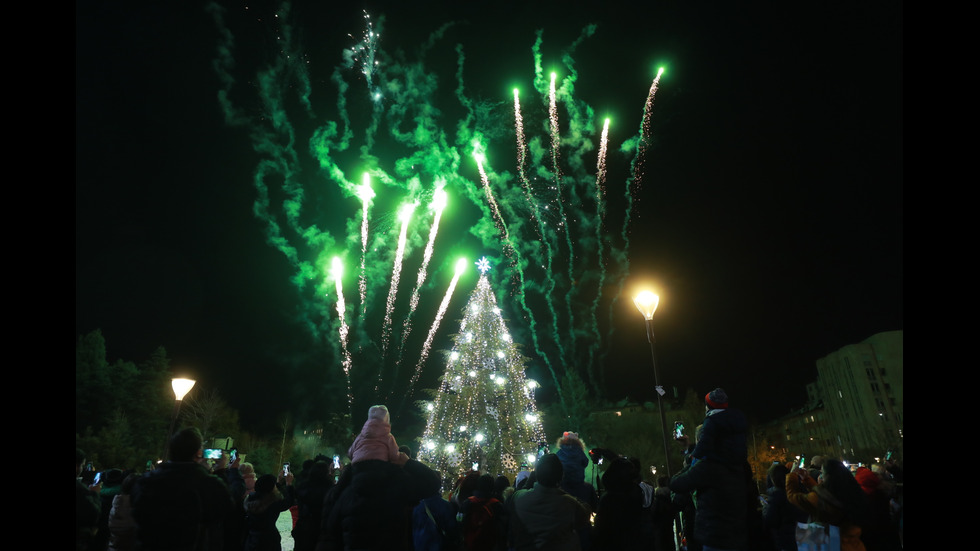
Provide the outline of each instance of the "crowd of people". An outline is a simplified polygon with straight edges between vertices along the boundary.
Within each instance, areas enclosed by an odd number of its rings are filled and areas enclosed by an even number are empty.
[[[587,449],[579,435],[568,430],[555,442],[554,453],[540,453],[535,465],[524,465],[513,481],[504,475],[475,471],[461,472],[451,488],[443,489],[443,475],[413,458],[412,450],[394,440],[387,408],[375,405],[348,452],[349,463],[338,471],[334,459],[322,455],[306,460],[300,470],[258,475],[253,466],[226,454],[211,464],[203,458],[203,435],[193,426],[177,432],[169,444],[167,461],[145,473],[126,473],[115,468],[103,473],[103,479],[82,481],[85,453],[76,450],[76,550],[81,551],[138,551],[175,550],[282,551],[278,520],[283,511],[293,511],[292,537],[295,551],[373,550],[442,551],[639,551],[803,551],[808,538],[824,539],[841,551],[897,551],[903,547],[902,471],[895,462],[854,472],[836,458],[814,457],[808,465],[774,463],[765,475],[767,490],[761,495],[746,457],[746,418],[729,404],[722,388],[705,395],[706,415],[692,442],[685,436],[676,439],[685,456],[683,469],[672,477],[660,476],[653,485],[644,480],[641,462],[602,448]],[[585,478],[588,465],[604,461],[600,480]]]

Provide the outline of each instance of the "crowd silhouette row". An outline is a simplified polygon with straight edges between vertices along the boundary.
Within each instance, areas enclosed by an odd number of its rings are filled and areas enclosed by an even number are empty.
[[[554,453],[541,453],[534,465],[524,465],[515,478],[472,470],[455,475],[455,481],[445,489],[443,474],[414,459],[410,448],[396,444],[386,407],[375,405],[348,452],[348,465],[322,455],[306,460],[300,469],[259,475],[250,464],[224,454],[212,464],[203,457],[203,437],[195,427],[181,429],[170,441],[167,460],[144,474],[109,468],[98,481],[86,477],[84,451],[76,450],[76,550],[81,551],[138,551],[175,550],[282,551],[279,516],[290,510],[294,551],[374,550],[439,551],[514,551],[537,550],[600,551],[804,551],[810,549],[852,551],[895,551],[903,548],[903,474],[898,462],[853,470],[836,458],[814,456],[807,465],[775,462],[765,474],[765,488],[761,490],[746,459],[745,417],[729,404],[723,389],[717,389],[705,396],[706,415],[691,444],[685,435],[675,438],[684,455],[684,467],[672,477],[661,476],[650,485],[638,460],[601,448],[588,449],[576,433],[568,430],[555,442]],[[592,483],[585,477],[590,461],[603,475]]]

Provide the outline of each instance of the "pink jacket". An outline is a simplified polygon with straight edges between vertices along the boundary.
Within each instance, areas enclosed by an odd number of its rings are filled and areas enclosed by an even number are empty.
[[[397,443],[390,431],[390,424],[378,419],[368,419],[348,451],[348,455],[353,463],[365,460],[373,459],[398,463],[403,463],[408,458],[403,452],[399,452]]]

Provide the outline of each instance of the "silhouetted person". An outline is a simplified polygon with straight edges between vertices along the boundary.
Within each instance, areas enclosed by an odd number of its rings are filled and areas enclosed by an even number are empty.
[[[209,472],[203,457],[203,437],[196,427],[181,429],[170,441],[168,460],[136,481],[132,494],[134,517],[137,523],[137,537],[144,551],[186,549],[222,549],[224,537],[224,521],[231,513],[235,504],[225,482]]]
[[[545,454],[538,461],[534,472],[535,480],[533,487],[516,491],[507,503],[508,517],[510,521],[509,538],[511,546],[517,551],[527,551],[545,549],[559,551],[577,551],[582,549],[577,529],[588,524],[592,511],[578,499],[562,491],[559,486],[563,473],[562,463],[555,454]]]
[[[94,536],[98,529],[101,512],[101,502],[99,495],[102,487],[101,483],[87,485],[81,481],[86,458],[85,453],[76,447],[76,551],[90,551],[90,546]]]

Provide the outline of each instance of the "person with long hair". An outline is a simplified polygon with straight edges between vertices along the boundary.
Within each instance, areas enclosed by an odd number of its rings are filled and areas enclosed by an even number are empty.
[[[787,500],[809,514],[812,522],[839,527],[842,551],[865,551],[866,549],[861,539],[862,526],[868,521],[869,512],[867,499],[859,484],[848,468],[838,459],[827,459],[823,465],[819,482],[814,480],[805,469],[797,469],[787,474],[785,480],[785,488]]]

